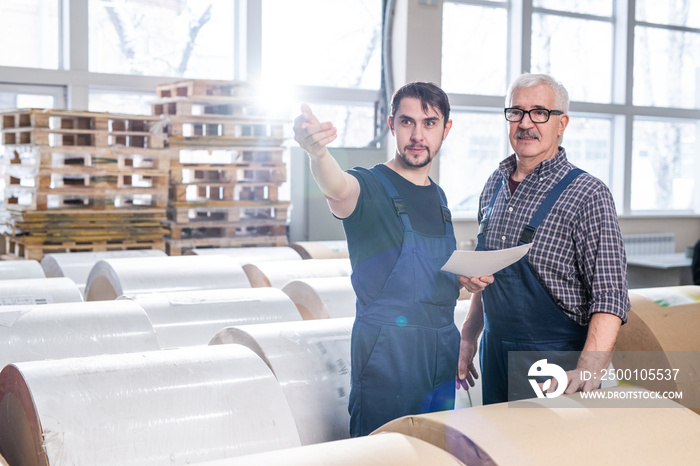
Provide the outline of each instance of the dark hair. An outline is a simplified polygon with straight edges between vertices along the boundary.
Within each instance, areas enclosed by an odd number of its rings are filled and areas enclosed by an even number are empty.
[[[447,94],[439,87],[433,83],[425,82],[410,82],[399,88],[393,95],[391,103],[391,118],[393,118],[401,102],[405,98],[415,98],[420,99],[423,110],[427,112],[429,106],[438,110],[444,118],[444,123],[446,126],[450,113],[450,106]]]

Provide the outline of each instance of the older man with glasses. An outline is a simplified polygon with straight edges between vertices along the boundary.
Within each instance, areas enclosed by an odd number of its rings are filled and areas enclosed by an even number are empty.
[[[531,249],[523,259],[495,274],[493,283],[473,295],[470,310],[462,328],[457,385],[467,389],[478,375],[473,363],[479,335],[483,332],[480,350],[483,403],[487,404],[554,393],[563,380],[528,379],[528,368],[536,372],[542,359],[558,357],[556,364],[566,370],[566,393],[591,390],[599,386],[601,372],[608,367],[619,329],[626,320],[630,305],[627,286],[625,253],[612,195],[603,182],[570,164],[561,143],[563,134],[569,122],[567,90],[548,75],[522,74],[510,85],[504,113],[509,126],[509,138],[514,154],[503,161],[488,180],[480,197],[478,250],[499,250],[532,243]],[[462,284],[472,286],[480,279],[461,277]]]

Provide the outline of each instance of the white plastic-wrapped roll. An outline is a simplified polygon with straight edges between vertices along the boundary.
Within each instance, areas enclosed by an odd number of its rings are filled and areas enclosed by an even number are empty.
[[[212,344],[235,343],[249,347],[259,355],[273,371],[285,394],[294,417],[302,444],[306,445],[341,439],[349,437],[349,415],[347,409],[350,385],[350,341],[353,318],[340,318],[309,321],[240,326],[224,329],[212,340]]]
[[[0,374],[0,410],[4,415],[0,423],[0,447],[10,464],[45,464],[52,466],[72,464],[109,465],[181,465],[298,446],[300,442],[291,413],[280,387],[269,368],[255,353],[239,345],[191,347],[171,350],[20,363],[6,366]]]
[[[144,310],[136,303],[129,301],[109,301],[105,302],[83,302],[40,305],[17,305],[0,307],[0,367],[17,362],[108,354],[150,351],[159,349],[154,330]]]
[[[700,452],[697,434],[700,430],[700,416],[672,401],[652,398],[650,408],[624,406],[625,400],[634,402],[631,392],[642,393],[645,389],[620,386],[598,390],[605,397],[584,399],[580,392],[555,398],[538,398],[414,416],[407,416],[391,421],[372,433],[397,432],[424,440],[447,451],[468,465],[506,465],[539,466],[545,464],[587,465],[592,464],[697,464]]]
[[[351,267],[349,259],[310,259],[299,261],[268,261],[249,263],[245,263],[243,267],[252,287],[261,287],[270,286],[281,289],[287,282],[297,279],[331,277],[345,277],[351,275]]]
[[[27,278],[47,278],[39,262],[35,260],[10,260],[8,261],[0,261],[0,280],[7,280]]]
[[[7,280],[0,280],[0,305],[28,305],[58,303],[82,302],[83,298],[76,284],[70,279],[65,277],[61,278],[31,278]]]
[[[307,320],[355,316],[356,295],[353,289],[350,276],[342,277],[308,278],[291,280],[282,287],[282,291],[289,296],[296,306],[303,319]]]
[[[185,255],[226,255],[238,260],[243,263],[273,260],[301,260],[302,258],[298,252],[286,246],[280,246],[276,247],[248,247],[216,248],[194,249],[185,252]]]
[[[349,257],[347,242],[344,240],[339,240],[335,241],[308,241],[296,242],[288,244],[289,247],[297,251],[303,259],[324,259],[345,258]]]
[[[189,255],[191,256],[177,256],[134,258],[117,258],[100,260],[94,266],[87,279],[85,293],[87,301],[106,300],[115,299],[123,294],[130,294],[211,289],[238,288],[249,288],[250,284],[240,264],[227,256],[216,255],[206,256]]]
[[[98,251],[93,252],[89,251],[81,252],[59,253],[53,253],[45,254],[40,262],[46,277],[67,277],[72,279],[78,286],[82,293],[84,291],[86,282],[89,274],[92,268],[99,260],[111,258],[138,257],[162,257],[166,256],[166,252],[156,249],[144,249],[140,250]]]
[[[453,456],[441,449],[422,440],[396,433],[383,433],[385,434],[354,438],[273,451],[202,463],[198,466],[355,466],[359,465],[366,466],[459,466],[464,464]]]
[[[214,336],[223,328],[238,325],[277,322],[300,321],[301,317],[293,302],[279,289],[269,288],[246,288],[154,293],[150,294],[124,295],[120,298],[132,300],[145,310],[155,330],[161,349],[195,345],[207,345]]]

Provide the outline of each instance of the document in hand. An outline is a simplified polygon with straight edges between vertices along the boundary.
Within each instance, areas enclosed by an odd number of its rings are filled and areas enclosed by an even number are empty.
[[[520,260],[529,250],[533,243],[529,243],[519,246],[502,250],[482,251],[472,251],[458,250],[454,251],[450,258],[441,270],[469,277],[478,277],[487,275],[491,275],[504,268]]]

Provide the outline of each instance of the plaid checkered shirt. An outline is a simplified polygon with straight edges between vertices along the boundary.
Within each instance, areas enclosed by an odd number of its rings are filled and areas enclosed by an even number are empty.
[[[614,314],[625,322],[630,308],[626,272],[626,257],[613,198],[607,186],[600,180],[587,173],[582,173],[568,186],[538,229],[527,257],[535,274],[566,314],[580,325],[587,325],[592,314],[599,312]],[[489,178],[480,197],[479,222],[498,184],[505,183],[499,192],[491,214],[485,239],[486,248],[490,250],[517,246],[521,233],[549,191],[575,166],[567,160],[565,151],[562,147],[554,158],[542,162],[523,180],[512,195],[507,185],[507,180],[516,168],[516,157],[512,155],[500,163],[499,168]]]

